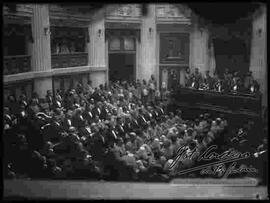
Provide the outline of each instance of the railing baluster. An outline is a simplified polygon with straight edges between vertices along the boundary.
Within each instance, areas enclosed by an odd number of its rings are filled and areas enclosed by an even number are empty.
[[[20,55],[16,56],[4,56],[4,75],[8,75],[20,73],[25,72],[27,72],[31,70],[31,56],[27,55]]]
[[[86,53],[74,53],[72,54],[66,54],[52,55],[52,68],[66,68],[70,67],[83,66],[87,65],[88,59],[88,54]]]

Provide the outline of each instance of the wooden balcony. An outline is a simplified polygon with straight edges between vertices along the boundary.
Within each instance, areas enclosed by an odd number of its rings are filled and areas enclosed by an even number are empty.
[[[15,56],[4,56],[4,75],[10,75],[20,73],[27,72],[31,71],[31,56],[29,55],[17,55]]]
[[[64,68],[82,66],[86,66],[88,63],[88,53],[80,52],[75,52],[77,53],[65,54],[53,54],[51,59],[52,63],[52,69],[59,68]]]

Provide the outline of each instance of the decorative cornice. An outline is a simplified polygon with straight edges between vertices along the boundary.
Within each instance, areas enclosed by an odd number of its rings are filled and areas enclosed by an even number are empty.
[[[67,19],[69,20],[61,19],[62,18],[58,19],[51,18],[50,20],[50,24],[51,26],[62,27],[88,27],[90,23],[90,21],[81,21],[77,19]]]
[[[140,24],[142,20],[140,17],[124,17],[112,16],[110,17],[106,17],[105,20],[106,23],[136,23]]]
[[[191,25],[191,21],[190,19],[180,18],[157,18],[157,19],[156,23],[159,24],[182,24]]]
[[[105,24],[105,28],[108,29],[140,29],[141,27],[141,21],[133,21],[125,22],[119,21],[121,22],[117,21],[118,22],[112,21],[107,21],[106,19]]]
[[[66,9],[63,8],[56,5],[50,4],[49,10],[50,12],[50,16],[53,18],[75,18],[77,19],[89,21],[91,18],[93,13],[85,14],[79,13],[79,12],[77,13],[71,12]]]

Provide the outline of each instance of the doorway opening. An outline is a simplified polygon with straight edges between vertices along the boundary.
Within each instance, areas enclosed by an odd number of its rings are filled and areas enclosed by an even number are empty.
[[[117,81],[124,81],[124,80],[128,81],[132,81],[136,79],[136,54],[134,53],[109,53],[109,80],[113,82]]]

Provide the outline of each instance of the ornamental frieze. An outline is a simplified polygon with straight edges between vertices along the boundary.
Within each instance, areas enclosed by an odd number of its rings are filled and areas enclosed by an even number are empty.
[[[158,4],[156,7],[156,14],[157,18],[180,18],[189,19],[191,16],[191,10],[188,8],[180,4]]]
[[[141,15],[141,6],[136,4],[123,4],[125,5],[118,4],[114,4],[116,5],[111,5],[107,6],[106,11],[106,16],[111,16],[134,17],[140,17]]]

